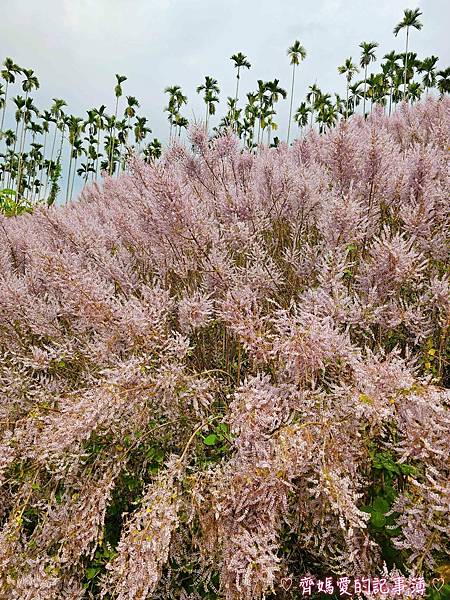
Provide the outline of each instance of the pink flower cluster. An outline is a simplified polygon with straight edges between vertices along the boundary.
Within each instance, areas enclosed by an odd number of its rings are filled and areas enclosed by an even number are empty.
[[[391,118],[378,107],[367,120],[356,115],[322,136],[312,131],[291,146],[244,151],[231,132],[210,140],[200,127],[191,131],[191,148],[175,143],[157,163],[147,164],[133,157],[130,172],[86,188],[78,202],[0,221],[0,598],[43,600],[94,598],[143,599],[203,598],[209,589],[225,600],[258,600],[275,593],[294,598],[282,584],[304,572],[316,581],[322,572],[356,582],[361,573],[382,573],[387,539],[396,558],[388,573],[359,591],[368,600],[383,594],[381,578],[415,578],[416,586],[434,576],[448,550],[450,479],[449,361],[450,319],[448,161],[450,99],[446,96],[409,106],[403,103]],[[372,512],[375,495],[392,494],[375,520]],[[404,599],[411,591],[389,591],[392,597]]]

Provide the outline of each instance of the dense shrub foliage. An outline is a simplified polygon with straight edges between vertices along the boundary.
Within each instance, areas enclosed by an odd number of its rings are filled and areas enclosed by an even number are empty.
[[[210,141],[201,128],[191,130],[191,149],[175,144],[153,165],[133,158],[130,172],[85,189],[78,203],[0,219],[0,477],[0,597],[12,600],[190,598],[241,600],[302,597],[297,582],[303,576],[424,576],[428,581],[439,574],[448,552],[449,510],[449,241],[448,160],[450,98],[444,97],[409,106],[403,103],[391,118],[377,108],[367,120],[357,115],[322,136],[312,131],[292,145],[247,152],[231,133]]]

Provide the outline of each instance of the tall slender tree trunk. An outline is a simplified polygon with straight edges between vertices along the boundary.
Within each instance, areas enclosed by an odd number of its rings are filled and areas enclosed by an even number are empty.
[[[365,66],[364,84],[364,88],[363,105],[363,115],[365,118],[365,113],[366,95],[367,75],[367,63]]]
[[[47,131],[45,131],[44,134],[43,154],[42,159],[42,164],[44,167],[45,163],[46,141],[47,139]],[[40,170],[39,187],[39,192],[41,191],[44,168],[41,168]]]
[[[16,147],[17,143],[18,135],[18,131],[20,120],[16,122],[15,136],[14,141],[13,150],[13,154],[15,154]]]
[[[64,140],[64,124],[62,124],[63,126],[61,132],[61,139],[60,146],[58,154],[58,160],[60,160],[62,153],[63,146]]]
[[[237,109],[238,93],[239,89],[240,73],[240,67],[238,67],[236,82],[235,102],[234,109],[234,125],[236,132],[237,130]]]
[[[19,195],[20,191],[20,185],[22,180],[23,168],[23,152],[25,144],[26,134],[27,130],[25,126],[23,129],[23,136],[21,142],[21,148],[19,156],[18,170],[17,185],[17,192]]]
[[[101,129],[99,126],[98,130],[97,141],[97,153],[95,169],[95,180],[97,180],[98,176],[99,157],[100,149],[100,135]]]
[[[118,149],[118,165],[116,177],[117,178],[119,177],[121,170],[123,167],[122,145],[122,143],[120,143]]]
[[[7,100],[8,90],[8,86],[9,82],[7,79],[6,83],[5,94],[4,104],[2,113],[2,117],[0,129],[0,132],[3,132],[3,128],[5,115]]]
[[[49,178],[49,174],[51,169],[51,165],[53,158],[56,139],[58,127],[58,119],[56,119],[55,124],[55,128],[52,146],[50,159],[49,164],[47,171],[46,178],[44,194],[44,198],[46,196]]]
[[[23,144],[22,139],[23,141],[25,126],[26,126],[25,119],[26,104],[28,97],[29,93],[27,92],[26,91],[24,107],[25,109],[22,121],[22,127],[20,135],[20,139],[21,141],[19,147],[19,153],[22,154]]]
[[[349,83],[351,83],[347,80],[346,98],[346,109],[345,120],[349,119],[348,118],[349,102]]]
[[[389,104],[389,117],[391,114],[392,101],[393,87],[393,82],[391,81],[390,89]]]
[[[295,70],[295,62],[293,65],[292,78],[291,93],[290,104],[289,119],[288,126],[287,139],[287,143],[289,146],[290,131],[292,115],[293,100],[294,90]]]
[[[18,131],[19,123],[20,121],[16,121],[16,125],[14,141],[11,160],[12,160],[15,155],[15,151],[17,142]],[[8,187],[9,189],[12,184],[13,177],[12,176],[12,168],[13,166],[11,162],[11,170],[9,171],[8,178],[7,189]]]
[[[130,121],[131,117],[128,115],[127,126],[127,128],[126,139],[128,143],[128,135],[130,127]],[[125,161],[123,161],[122,168],[122,172],[125,172]],[[126,146],[127,153],[128,155],[128,151],[127,148],[129,147],[127,143]]]
[[[72,181],[71,185],[70,198],[73,198],[73,192],[74,182],[76,174],[77,158],[77,156],[75,156],[74,170],[73,172]]]
[[[111,132],[110,149],[110,159],[109,170],[109,174],[112,175],[113,169],[113,163],[112,159],[114,150],[114,146],[115,136],[114,138],[115,130],[115,125],[117,117],[118,105],[119,97],[116,97],[115,117],[114,122],[114,127],[113,127]]]
[[[259,114],[258,125],[258,136],[257,145],[259,146],[261,139],[264,135],[264,129],[262,126],[262,103],[261,105]]]
[[[404,100],[408,101],[407,86],[407,76],[408,56],[408,44],[409,32],[409,28],[407,25],[406,32],[406,43],[405,58],[404,79]]]
[[[18,170],[17,193],[19,193],[19,188],[21,180],[22,168],[22,157],[25,141],[26,132],[25,111],[24,113],[22,123],[22,127],[20,135],[19,154]],[[26,104],[29,94],[28,90],[25,95],[25,102],[24,107],[26,112]]]
[[[238,67],[237,76],[235,98],[235,106],[237,105],[238,97],[239,84],[240,76],[240,67]]]
[[[66,195],[66,199],[65,203],[67,204],[69,197],[69,192],[71,177],[72,158],[73,148],[73,144],[71,144],[70,147],[70,155],[69,168],[67,184]]]
[[[34,182],[36,178],[36,163],[37,162],[33,161],[31,170],[27,173],[26,184],[28,189],[29,187],[30,189],[30,183],[33,182],[33,185],[31,185],[31,199],[33,202],[34,198],[34,191],[35,189]],[[35,137],[37,135],[33,132],[32,138],[32,142],[34,145],[35,141]]]

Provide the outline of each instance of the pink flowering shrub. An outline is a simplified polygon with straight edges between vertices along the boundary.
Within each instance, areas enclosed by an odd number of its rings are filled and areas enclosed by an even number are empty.
[[[0,599],[40,600],[93,598],[129,600],[222,598],[228,600],[298,597],[301,577],[341,576],[436,577],[448,554],[450,490],[449,349],[450,325],[448,156],[450,99],[429,99],[412,107],[403,104],[391,118],[378,109],[366,120],[356,116],[322,136],[312,131],[289,147],[260,148],[257,154],[241,150],[232,133],[208,141],[200,127],[191,132],[192,149],[174,144],[158,162],[150,165],[133,158],[131,172],[86,188],[78,202],[11,218],[0,217]]]

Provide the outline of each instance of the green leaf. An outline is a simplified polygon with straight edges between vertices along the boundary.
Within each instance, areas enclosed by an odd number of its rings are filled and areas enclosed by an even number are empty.
[[[227,434],[229,430],[228,425],[225,423],[221,423],[216,427],[216,431],[218,432]]]
[[[216,434],[212,433],[213,434],[210,434],[206,437],[203,440],[204,443],[209,446],[215,445],[216,441],[217,441],[218,437]]]
[[[371,523],[374,527],[378,528],[382,528],[385,524],[386,520],[384,516],[381,512],[373,511],[371,514]]]
[[[398,527],[394,529],[386,529],[385,531],[388,536],[393,537],[398,537],[401,533],[401,528],[398,528]]]
[[[86,570],[86,578],[89,580],[91,580],[96,576],[100,569],[91,567]]]
[[[398,474],[400,474],[400,470],[399,466],[395,461],[392,455],[388,452],[382,452],[374,454],[376,455],[373,458],[373,467],[380,470],[384,470]]]
[[[414,466],[406,464],[399,464],[399,467],[402,474],[409,475],[415,475],[417,474],[417,470]]]
[[[389,511],[389,504],[385,498],[381,496],[377,496],[374,500],[373,503],[373,507],[374,511],[379,512],[383,514]]]

